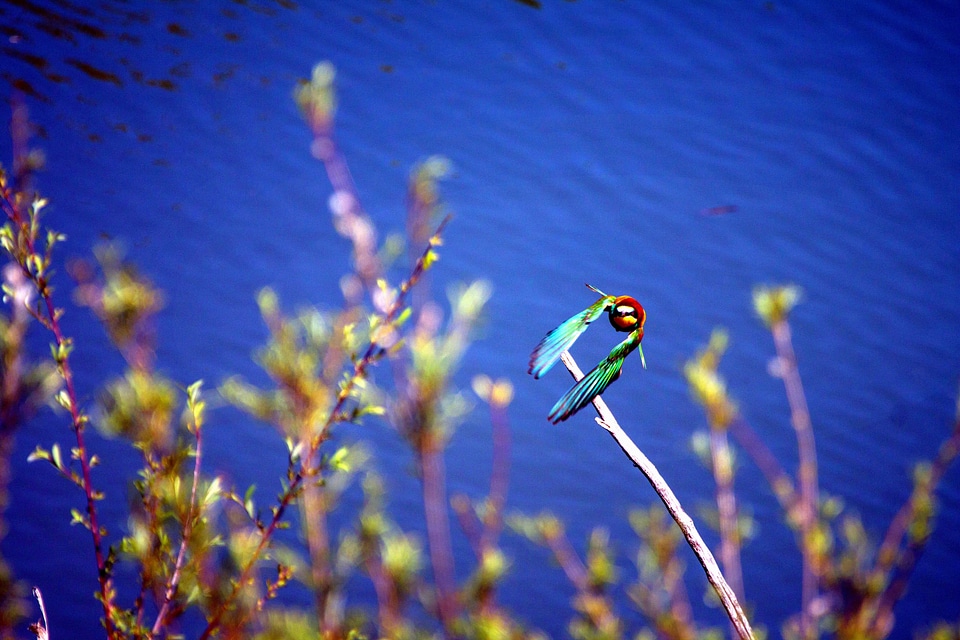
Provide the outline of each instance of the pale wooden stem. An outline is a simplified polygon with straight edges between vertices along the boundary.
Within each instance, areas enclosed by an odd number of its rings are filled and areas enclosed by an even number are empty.
[[[704,570],[708,580],[720,599],[735,630],[742,640],[752,640],[754,636],[748,619],[740,605],[735,594],[725,579],[713,555],[701,537],[689,515],[685,512],[676,496],[654,465],[620,427],[615,417],[601,398],[597,396],[592,400],[599,417],[596,422],[609,433],[627,456],[646,478],[678,525]],[[563,352],[560,358],[576,381],[582,380],[583,374],[569,352]]]

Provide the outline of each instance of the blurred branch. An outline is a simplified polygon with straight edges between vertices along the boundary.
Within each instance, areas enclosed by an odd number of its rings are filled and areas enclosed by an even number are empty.
[[[25,279],[30,282],[41,302],[28,308],[32,316],[52,334],[54,359],[65,388],[58,396],[58,402],[68,411],[77,444],[72,456],[80,463],[80,476],[67,465],[58,465],[61,473],[79,486],[86,497],[86,516],[81,521],[91,533],[96,561],[99,587],[98,597],[104,610],[104,622],[108,638],[115,638],[115,592],[104,544],[106,530],[100,526],[96,502],[103,494],[94,488],[91,475],[92,463],[85,436],[88,419],[80,407],[70,360],[73,342],[62,330],[61,320],[64,310],[55,305],[50,278],[52,274],[52,255],[54,246],[65,239],[63,235],[42,227],[40,221],[41,213],[47,201],[26,191],[26,185],[33,167],[26,145],[27,118],[25,106],[14,109],[13,128],[15,152],[15,183],[11,184],[4,178],[0,183],[0,204],[9,222],[1,228],[3,249],[19,267]],[[45,239],[40,239],[41,231],[45,231]],[[46,245],[40,250],[41,241]]]
[[[799,631],[802,640],[817,635],[811,605],[817,595],[817,574],[821,572],[816,566],[816,555],[812,538],[818,516],[819,495],[816,448],[812,424],[792,344],[790,326],[785,318],[772,325],[771,329],[778,357],[779,371],[783,381],[791,411],[791,423],[795,431],[798,443],[800,500],[800,534],[802,538],[801,548],[803,559],[802,582],[802,600]]]
[[[724,569],[734,591],[740,599],[744,597],[744,588],[740,557],[741,539],[738,522],[737,500],[734,494],[732,452],[727,437],[726,430],[711,425],[710,432],[710,445],[716,488],[716,500],[718,508],[720,540],[721,540],[720,554]]]
[[[194,462],[191,481],[188,508],[183,520],[182,535],[172,573],[166,586],[162,603],[151,631],[152,636],[156,636],[165,625],[179,587],[194,524],[200,517],[197,500],[197,491],[200,481],[200,473],[202,457],[202,444],[203,404],[200,400],[200,382],[190,386],[188,390],[188,407],[191,414],[189,430],[195,438]]]
[[[652,503],[647,509],[631,511],[629,519],[642,544],[637,558],[638,582],[628,590],[628,594],[664,640],[691,640],[707,636],[698,632],[687,595],[684,580],[685,567],[678,554],[678,547],[681,543],[681,532],[667,520],[664,511]]]
[[[771,451],[742,416],[738,414],[729,426],[730,433],[753,460],[764,476],[788,517],[798,522],[797,511],[799,498],[796,493],[793,480],[782,467]]]
[[[487,399],[490,405],[490,414],[493,433],[493,457],[490,484],[490,493],[487,511],[484,518],[484,528],[480,547],[485,550],[493,547],[503,525],[503,513],[509,485],[511,437],[507,409],[512,397],[512,387],[508,381],[500,380],[492,383]]]
[[[422,487],[429,551],[433,567],[437,601],[437,613],[442,625],[448,634],[452,632],[453,624],[456,614],[455,574],[446,497],[446,480],[442,445],[438,443],[425,446],[419,451]]]
[[[336,110],[336,97],[334,85],[335,68],[330,62],[321,62],[314,67],[310,81],[300,86],[294,96],[314,137],[311,147],[312,154],[323,163],[333,191],[329,204],[334,215],[334,225],[337,231],[353,243],[356,272],[364,287],[373,294],[377,291],[376,283],[383,273],[383,266],[377,254],[377,239],[374,225],[362,208],[356,187],[347,163],[336,142],[334,135],[334,117]],[[351,303],[356,304],[360,298],[360,289],[351,285],[345,292]],[[385,311],[385,307],[378,306],[379,311]]]
[[[576,591],[573,597],[573,606],[578,615],[571,620],[568,627],[569,635],[576,640],[595,640],[621,638],[624,631],[622,619],[615,613],[610,587],[616,583],[617,570],[609,545],[609,534],[604,530],[596,527],[590,534],[585,559],[581,559],[571,545],[561,521],[549,512],[532,517],[517,514],[510,518],[511,527],[526,538],[549,549],[554,559]]]
[[[718,526],[720,537],[720,555],[725,573],[738,597],[744,599],[744,589],[740,553],[742,538],[739,525],[737,501],[734,492],[734,454],[728,439],[728,429],[737,416],[737,407],[728,395],[725,382],[718,372],[720,359],[728,344],[728,337],[725,331],[717,328],[712,334],[708,345],[684,365],[684,374],[695,398],[704,407],[709,427],[709,467],[715,479]]]
[[[328,605],[331,598],[333,587],[333,573],[331,565],[331,555],[327,513],[329,509],[323,488],[315,480],[304,484],[302,510],[305,522],[305,540],[308,554],[310,558],[309,569],[311,576],[310,582],[321,630],[326,632],[337,627],[339,623]]]
[[[406,341],[408,359],[398,387],[397,398],[391,412],[391,420],[412,449],[420,472],[430,557],[435,579],[438,617],[449,635],[461,604],[457,601],[453,553],[451,544],[446,487],[446,475],[443,454],[455,423],[467,412],[467,406],[460,394],[453,390],[453,374],[469,345],[471,334],[490,295],[490,286],[479,280],[451,294],[452,313],[446,327],[441,329],[442,316],[439,307],[432,303],[424,305],[418,317],[415,329]]]
[[[567,578],[579,592],[587,591],[589,587],[588,574],[586,567],[575,551],[565,535],[560,524],[557,522],[548,527],[544,537],[545,543],[551,551]]]
[[[791,424],[797,437],[799,466],[798,473],[799,495],[799,507],[797,511],[801,541],[802,565],[801,610],[799,620],[799,635],[802,640],[817,636],[818,632],[811,607],[817,596],[817,581],[823,570],[821,559],[823,555],[817,547],[815,539],[819,521],[819,505],[816,450],[813,429],[793,346],[788,318],[790,312],[800,299],[800,290],[797,286],[758,287],[752,292],[755,310],[772,334],[777,354],[774,374],[783,380],[787,398],[791,412]]]
[[[886,573],[893,573],[880,596],[874,626],[874,633],[886,635],[892,627],[894,606],[905,593],[908,581],[923,550],[932,528],[929,522],[933,515],[934,494],[945,472],[960,452],[960,401],[958,401],[957,412],[951,434],[939,449],[937,457],[928,469],[917,469],[914,491],[892,520],[877,555],[877,570]],[[904,549],[899,548],[906,536],[907,540]]]
[[[4,299],[9,305],[10,315],[0,311],[0,544],[8,532],[5,523],[6,510],[9,503],[16,432],[60,389],[60,381],[53,363],[48,360],[33,362],[27,356],[27,339],[35,290],[18,265],[10,263],[2,267],[2,283]],[[0,554],[0,638],[6,640],[16,637],[15,630],[26,613],[27,603],[23,596],[22,585],[18,584],[11,568]],[[3,176],[0,166],[0,181]]]
[[[607,430],[627,456],[647,479],[677,523],[704,570],[708,580],[716,592],[740,638],[744,640],[753,639],[753,633],[749,622],[736,597],[720,570],[715,559],[697,530],[692,520],[684,510],[673,492],[657,469],[620,427],[615,417],[599,395],[593,399],[594,406],[600,417],[596,420],[600,426]],[[569,352],[564,352],[560,358],[575,380],[579,381],[584,375]]]

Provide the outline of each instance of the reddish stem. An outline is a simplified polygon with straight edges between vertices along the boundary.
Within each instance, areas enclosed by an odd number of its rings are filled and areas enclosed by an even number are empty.
[[[112,589],[110,585],[111,581],[106,568],[103,551],[103,541],[96,508],[91,475],[91,469],[84,436],[84,423],[79,412],[73,376],[68,360],[65,356],[59,364],[61,372],[70,401],[70,412],[77,443],[78,455],[81,468],[86,505],[94,546],[100,594],[105,616],[105,624],[108,638],[114,637]],[[50,323],[58,349],[65,344],[59,321],[48,289],[45,284],[40,294],[44,299]]]
[[[503,526],[503,512],[509,485],[510,453],[511,442],[509,426],[507,422],[507,414],[504,406],[498,404],[491,407],[491,418],[493,434],[493,455],[489,504],[489,513],[484,520],[484,527],[480,541],[480,547],[483,552],[493,546]]]
[[[462,494],[458,494],[451,498],[451,506],[456,516],[461,528],[478,560],[482,559],[484,549],[481,540],[482,536],[481,525],[474,510],[474,506],[468,497]]]
[[[740,600],[744,599],[744,591],[740,555],[740,539],[737,518],[737,505],[733,485],[733,475],[730,449],[725,430],[711,426],[710,431],[710,445],[713,469],[716,485],[716,499],[718,508],[719,530],[721,542],[720,553],[725,575],[731,587]]]
[[[377,279],[381,276],[383,268],[376,250],[376,235],[372,224],[361,208],[359,196],[348,165],[333,137],[332,121],[326,119],[313,127],[314,138],[313,149],[314,156],[322,161],[336,196],[347,194],[350,200],[346,207],[334,213],[339,217],[334,224],[339,232],[350,239],[353,244],[357,272],[368,291],[373,292],[376,288]]]
[[[898,553],[899,548],[908,529],[916,514],[915,493],[914,491],[896,515],[890,525],[877,555],[877,565],[884,573],[893,572],[885,590],[880,594],[877,614],[874,624],[878,631],[884,630],[889,633],[888,627],[892,624],[892,611],[894,606],[904,594],[908,581],[925,545],[925,539],[920,540],[911,538],[904,549]],[[960,415],[958,415],[949,438],[941,446],[930,470],[928,492],[931,499],[945,472],[960,452]]]
[[[555,558],[569,580],[579,592],[586,591],[588,584],[587,569],[570,544],[566,537],[561,534],[547,536],[545,539]]]
[[[266,546],[282,520],[286,510],[295,497],[303,478],[299,472],[290,484],[289,488],[283,494],[270,522],[262,531],[258,545],[241,571],[229,595],[209,619],[207,626],[199,637],[202,640],[209,638],[213,634],[219,632],[219,624],[229,604],[235,600],[242,586],[249,581],[257,560],[261,557]]]
[[[326,508],[320,487],[313,481],[304,486],[303,511],[305,535],[310,561],[310,569],[316,609],[322,636],[327,637],[337,627],[337,621],[330,619],[328,605],[332,587],[331,580],[329,537],[327,533]]]
[[[455,586],[455,575],[448,515],[446,507],[445,486],[445,469],[441,450],[429,437],[420,452],[423,496],[428,540],[437,593],[437,611],[441,623],[448,634],[452,633],[452,626],[456,615]]]
[[[77,455],[81,469],[81,487],[86,497],[86,509],[93,542],[98,573],[99,593],[105,616],[105,625],[108,638],[116,636],[113,621],[113,591],[103,552],[103,534],[99,524],[88,453],[84,436],[85,419],[80,414],[73,375],[69,362],[69,357],[65,355],[57,361],[69,400],[69,410],[77,444]],[[43,323],[53,334],[58,353],[66,353],[67,341],[64,337],[48,283],[44,277],[35,275],[21,261],[20,266],[26,278],[33,282],[38,294],[43,299],[47,317]],[[4,191],[3,196],[11,221],[18,226],[26,242],[26,248],[29,255],[37,255],[34,234],[37,230],[24,228],[32,225],[25,220],[15,201]]]
[[[791,477],[785,472],[772,452],[743,418],[739,416],[729,425],[730,432],[753,460],[763,474],[785,512],[792,518],[796,517],[798,498]]]
[[[799,620],[799,637],[805,640],[812,634],[817,635],[810,608],[817,594],[817,578],[815,571],[811,535],[818,516],[818,492],[816,448],[810,416],[793,349],[789,324],[785,319],[772,325],[772,332],[780,366],[780,370],[791,412],[791,423],[795,431],[798,443],[800,499],[800,526],[802,561],[802,593],[801,614]]]
[[[25,308],[16,297],[13,304],[11,319],[6,328],[5,343],[5,352],[0,355],[4,359],[0,363],[3,367],[3,385],[0,391],[0,520],[8,504],[8,489],[11,475],[9,461],[14,449],[14,435],[18,426],[25,418],[24,413],[28,405],[22,397],[23,391],[23,344],[30,316]],[[0,529],[0,540],[5,533]],[[13,272],[19,276],[19,272]]]
[[[151,636],[155,636],[166,623],[166,618],[168,614],[178,587],[190,537],[192,533],[193,521],[199,517],[196,506],[196,495],[199,482],[202,452],[202,443],[200,425],[196,425],[196,448],[191,490],[190,503],[187,515],[185,519],[182,537],[174,567],[174,571],[170,579],[165,593],[163,602],[151,631]]]

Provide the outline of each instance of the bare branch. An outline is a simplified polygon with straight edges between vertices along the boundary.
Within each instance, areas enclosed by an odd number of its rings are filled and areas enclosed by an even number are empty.
[[[642,472],[656,492],[682,531],[689,545],[697,557],[706,574],[708,580],[716,592],[740,638],[744,640],[751,640],[753,636],[751,626],[733,591],[725,579],[714,557],[697,530],[691,518],[684,510],[672,490],[654,465],[643,453],[622,429],[614,416],[600,396],[593,398],[593,404],[600,417],[596,419],[598,424],[608,432],[635,466]],[[570,353],[565,351],[561,356],[561,360],[577,382],[584,376]]]

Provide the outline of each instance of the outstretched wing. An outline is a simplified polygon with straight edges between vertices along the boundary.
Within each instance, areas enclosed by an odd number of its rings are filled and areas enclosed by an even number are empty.
[[[616,297],[605,295],[588,308],[565,321],[546,335],[533,351],[530,357],[528,373],[538,378],[547,372],[558,360],[561,354],[572,346],[589,325],[607,310],[613,303]]]
[[[641,344],[637,332],[631,332],[629,336],[612,350],[608,356],[578,382],[562,397],[555,404],[548,415],[548,419],[555,424],[565,420],[592,401],[595,397],[603,393],[608,386],[619,377],[623,363],[627,356]]]

